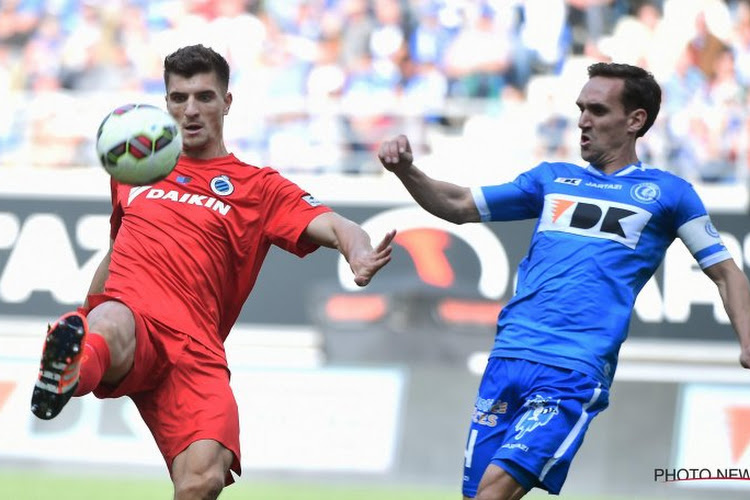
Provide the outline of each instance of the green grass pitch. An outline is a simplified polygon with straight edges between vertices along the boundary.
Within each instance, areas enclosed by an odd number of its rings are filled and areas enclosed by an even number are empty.
[[[84,476],[64,477],[46,472],[14,472],[0,471],[0,498],[10,500],[78,500],[95,499],[120,500],[167,500],[172,498],[172,486],[168,479],[139,478],[135,477],[116,478],[100,476]],[[455,500],[461,496],[459,490],[439,489],[420,489],[416,487],[381,486],[349,484],[326,484],[314,482],[279,482],[247,480],[243,478],[237,483],[225,489],[220,496],[221,500],[381,500]]]
[[[168,500],[172,498],[172,486],[168,479],[128,477],[118,478],[98,475],[86,476],[78,475],[64,477],[45,470],[38,473],[27,470],[0,470],[0,498],[10,500],[80,500],[95,499],[120,500]],[[219,500],[414,500],[461,500],[460,487],[452,488],[387,485],[330,483],[259,480],[243,478],[237,483],[225,489]],[[612,497],[574,497],[563,494],[559,498],[563,500],[618,500]],[[533,492],[524,498],[539,500],[553,498],[543,492]]]

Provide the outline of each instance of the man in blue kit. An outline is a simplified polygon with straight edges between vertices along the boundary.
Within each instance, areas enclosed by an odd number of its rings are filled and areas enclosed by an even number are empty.
[[[609,389],[616,369],[619,347],[625,339],[636,296],[663,260],[666,251],[675,238],[680,237],[707,276],[714,281],[740,343],[740,365],[750,369],[750,289],[747,278],[726,249],[692,185],[677,176],[641,163],[636,154],[636,142],[653,124],[660,108],[661,90],[651,74],[636,66],[599,62],[588,67],[588,79],[578,98],[581,158],[589,164],[583,167],[567,163],[542,163],[508,183],[472,189],[433,179],[413,165],[413,155],[407,138],[402,135],[381,145],[378,155],[383,166],[397,176],[415,200],[427,211],[452,223],[538,219],[527,256],[519,264],[516,293],[499,315],[496,339],[478,391],[467,443],[463,482],[463,497],[485,500],[518,499],[536,486],[558,495],[590,421],[608,406]]]

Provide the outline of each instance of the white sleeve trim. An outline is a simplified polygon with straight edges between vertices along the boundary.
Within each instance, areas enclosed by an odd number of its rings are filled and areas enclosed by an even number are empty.
[[[471,192],[476,206],[479,213],[480,219],[483,223],[491,220],[491,214],[485,197],[481,187],[472,187]]]
[[[726,260],[732,259],[731,254],[726,250],[724,250],[699,261],[699,265],[701,269],[705,269],[713,265]]]

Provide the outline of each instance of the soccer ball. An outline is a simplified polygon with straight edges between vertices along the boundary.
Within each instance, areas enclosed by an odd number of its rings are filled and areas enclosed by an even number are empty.
[[[128,104],[115,109],[107,115],[99,126],[96,138],[96,151],[103,167],[117,182],[133,185],[143,185],[153,183],[163,179],[174,169],[182,149],[182,140],[177,123],[167,112],[155,106],[144,104]]]

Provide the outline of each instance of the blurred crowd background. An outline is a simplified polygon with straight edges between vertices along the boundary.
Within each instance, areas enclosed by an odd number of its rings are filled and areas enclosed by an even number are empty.
[[[662,110],[653,130],[639,142],[641,160],[697,181],[711,183],[747,182],[750,165],[750,0],[221,0],[1,0],[0,13],[0,168],[61,167],[97,167],[93,141],[98,125],[109,110],[127,102],[163,103],[162,58],[180,46],[202,42],[226,56],[233,70],[230,85],[235,101],[227,123],[227,145],[243,160],[289,172],[379,174],[374,153],[382,139],[403,132],[409,135],[421,155],[434,154],[451,146],[465,153],[461,169],[488,169],[512,173],[527,169],[542,159],[579,161],[576,97],[591,62],[614,61],[641,65],[654,73],[664,90]]]

